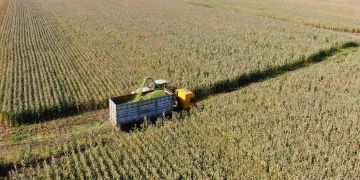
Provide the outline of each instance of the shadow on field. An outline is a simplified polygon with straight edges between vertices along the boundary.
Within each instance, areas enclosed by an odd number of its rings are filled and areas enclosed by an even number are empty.
[[[7,177],[9,172],[10,171],[14,169],[13,166],[12,166],[9,164],[0,164],[0,179],[3,178]]]
[[[244,74],[231,79],[227,79],[220,81],[214,83],[214,84],[204,87],[199,87],[192,89],[197,96],[199,100],[207,99],[209,97],[217,94],[231,92],[248,85],[256,82],[260,82],[270,78],[273,78],[285,73],[309,66],[309,65],[320,62],[342,50],[349,48],[360,47],[360,42],[348,42],[337,48],[334,47],[326,50],[322,50],[312,55],[307,58],[304,57],[298,61],[293,63],[287,64],[282,66],[272,67],[268,69],[261,71],[255,71],[248,74]]]

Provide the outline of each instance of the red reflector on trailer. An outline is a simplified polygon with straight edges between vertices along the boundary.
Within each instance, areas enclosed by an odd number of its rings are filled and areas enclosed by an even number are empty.
[[[172,95],[173,94],[170,90],[165,88],[166,89],[164,89],[166,93]]]

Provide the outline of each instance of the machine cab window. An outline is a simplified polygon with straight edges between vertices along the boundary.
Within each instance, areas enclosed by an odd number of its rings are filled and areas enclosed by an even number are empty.
[[[155,89],[163,89],[168,88],[169,84],[168,86],[168,81],[161,79],[157,79],[159,80],[155,80]]]

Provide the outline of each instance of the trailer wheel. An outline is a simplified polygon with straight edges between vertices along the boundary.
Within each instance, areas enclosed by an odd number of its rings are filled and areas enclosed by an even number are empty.
[[[119,124],[116,124],[115,129],[116,131],[120,131],[121,128]]]

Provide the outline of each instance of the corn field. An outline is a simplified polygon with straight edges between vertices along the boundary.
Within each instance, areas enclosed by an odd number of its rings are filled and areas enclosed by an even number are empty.
[[[7,0],[1,0],[0,3],[0,28],[1,30],[2,23],[6,13],[7,8],[9,1]]]
[[[172,120],[158,121],[156,125],[150,125],[141,130],[130,133],[115,133],[112,140],[105,143],[97,134],[93,134],[85,148],[78,143],[79,139],[60,144],[57,148],[66,153],[62,156],[52,155],[49,159],[23,167],[19,166],[10,173],[9,179],[26,178],[57,179],[169,179],[237,179],[242,178],[249,179],[253,178],[266,179],[270,178],[281,179],[324,179],[331,178],[358,179],[360,173],[358,168],[360,164],[359,147],[360,114],[359,109],[360,100],[359,96],[360,90],[357,80],[360,75],[360,53],[357,47],[358,52],[343,56],[334,56],[321,63],[277,77],[261,83],[254,84],[234,92],[215,96],[200,103],[205,108],[193,111],[189,116],[175,116]]]
[[[243,13],[247,13],[265,17],[277,19],[311,26],[333,30],[360,33],[360,3],[356,0],[340,0],[322,1],[304,0],[300,1],[292,0],[270,0],[266,1],[258,0],[251,1],[235,0],[227,0],[223,1],[213,0],[183,0],[186,2],[197,5],[208,7],[234,11]]]
[[[7,6],[6,14],[1,11],[0,15],[3,19],[0,33],[0,109],[2,121],[14,125],[38,122],[78,113],[107,107],[107,98],[125,94],[136,88],[144,77],[151,76],[169,80],[175,86],[193,89],[211,86],[220,81],[304,60],[313,54],[326,49],[337,48],[350,41],[347,37],[334,33],[270,19],[202,7],[177,1],[154,0],[148,1],[104,1],[92,0],[88,1],[78,0],[74,1],[66,0],[2,0],[3,8]]]
[[[334,32],[314,27],[352,32],[358,32],[358,2],[353,0],[311,1],[278,0],[262,1],[141,0],[86,0],[0,0],[0,179],[337,179],[360,179],[360,83],[360,42],[350,38],[359,35]],[[174,112],[171,119],[159,118],[154,124],[146,120],[137,128],[127,131],[115,132],[109,120],[107,101],[109,97],[127,94],[138,87],[143,78],[148,76],[170,80],[171,85],[191,89],[200,100],[192,111]],[[10,127],[5,123],[18,126]]]

